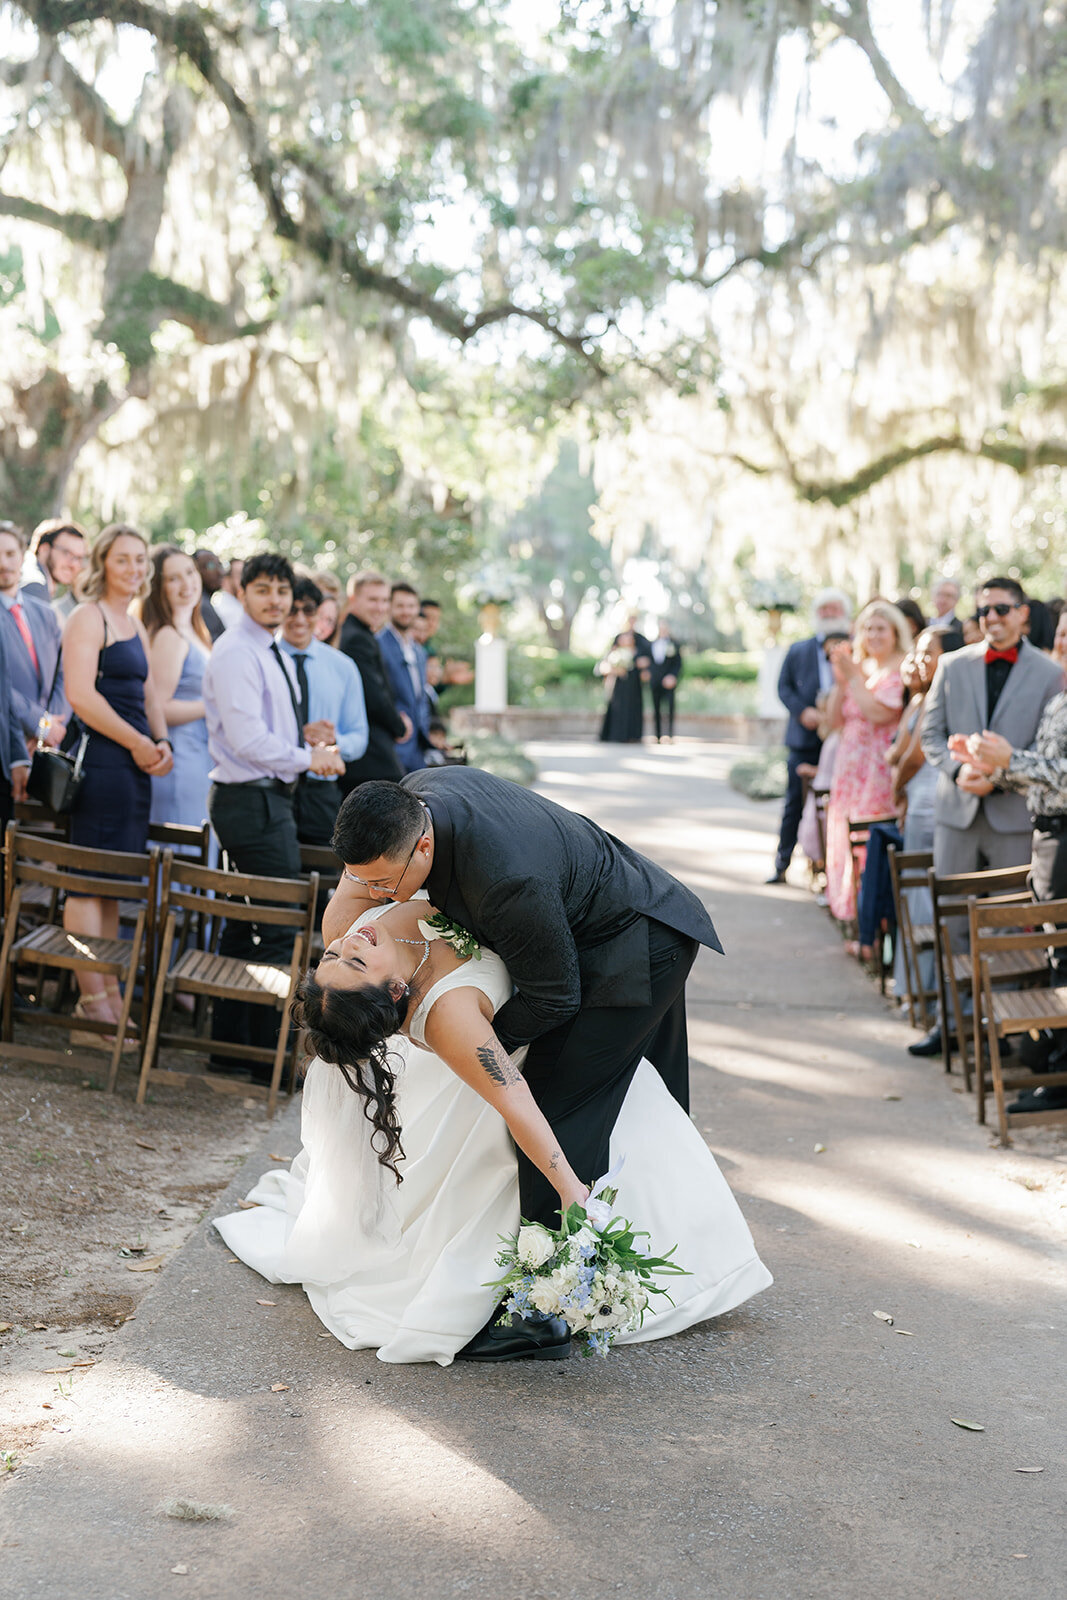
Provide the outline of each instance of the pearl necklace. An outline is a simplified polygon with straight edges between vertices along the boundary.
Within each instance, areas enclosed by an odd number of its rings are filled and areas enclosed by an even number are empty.
[[[424,952],[422,959],[414,970],[405,986],[405,992],[410,994],[411,986],[422,966],[428,961],[430,941],[422,938],[408,939],[393,936],[394,942],[412,945],[422,945]]]

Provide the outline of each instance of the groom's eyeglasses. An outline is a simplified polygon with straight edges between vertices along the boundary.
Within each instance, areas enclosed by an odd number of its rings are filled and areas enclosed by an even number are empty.
[[[416,840],[401,872],[395,883],[390,886],[379,881],[368,881],[361,878],[346,867],[343,874],[347,879],[356,883],[365,888],[371,895],[388,897],[394,895],[399,887],[411,864],[419,844],[426,834],[421,832]]]
[[[1018,607],[1013,603],[997,603],[992,605],[979,606],[976,611],[976,615],[980,621],[993,614],[1003,619],[1012,611]]]

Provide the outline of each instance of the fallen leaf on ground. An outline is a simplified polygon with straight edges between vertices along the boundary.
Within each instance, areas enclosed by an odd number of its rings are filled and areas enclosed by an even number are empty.
[[[1019,1473],[1028,1474],[1042,1473],[1045,1469],[1039,1466],[1040,1467],[1018,1467],[1014,1470]]]
[[[159,1270],[165,1259],[163,1254],[134,1261],[130,1260],[125,1263],[126,1269],[135,1272],[146,1272]]]
[[[1013,1559],[1028,1559],[1028,1555],[1023,1553],[1013,1553]]]
[[[137,1247],[122,1247],[119,1252],[122,1257],[142,1256],[146,1253],[147,1246],[139,1246]]]
[[[274,1161],[283,1162],[288,1162],[291,1158],[287,1155],[283,1155],[275,1153],[270,1153],[269,1158]]]
[[[266,1299],[257,1299],[256,1304],[262,1306],[275,1306],[277,1303]]]
[[[910,1331],[897,1328],[894,1328],[894,1332],[898,1335],[909,1337],[913,1337],[915,1335]]]
[[[257,1207],[257,1203],[244,1200],[240,1200],[237,1202],[239,1209],[254,1209]]]
[[[171,1568],[170,1570],[172,1574],[184,1575],[188,1573],[188,1567],[184,1564],[178,1564]]]
[[[891,1314],[878,1310],[874,1310],[872,1314],[881,1321],[892,1327],[895,1319]]]
[[[227,1264],[237,1264],[241,1259],[235,1256],[230,1257],[226,1259]]]
[[[884,1094],[882,1098],[885,1101],[901,1101],[902,1097],[897,1094]]]
[[[906,1240],[905,1242],[908,1247],[918,1250],[922,1248],[922,1244],[918,1241],[914,1240]]]
[[[138,1147],[149,1150],[154,1151],[158,1148],[155,1145],[137,1138],[134,1142]]]
[[[826,1145],[822,1143],[816,1143],[814,1147],[813,1146],[814,1153],[824,1153],[826,1150]]]
[[[90,1359],[76,1360],[63,1368],[51,1369],[40,1369],[48,1375],[63,1375],[81,1368],[91,1367],[96,1364],[94,1359]]]
[[[47,1327],[48,1325],[42,1322],[39,1322],[33,1325],[33,1331],[47,1331]]]
[[[271,1392],[277,1393],[282,1392],[287,1392],[291,1386],[283,1383],[276,1383],[271,1385]]]
[[[55,1422],[52,1426],[52,1431],[59,1433],[67,1433],[71,1431],[71,1424],[67,1423]]]
[[[963,1419],[951,1418],[950,1420],[955,1426],[968,1431],[985,1431],[985,1426],[975,1422]]]
[[[77,1355],[77,1350],[71,1350],[63,1351],[61,1350],[56,1353],[62,1358],[67,1359],[74,1359]]]
[[[12,1330],[13,1324],[9,1322],[0,1322],[0,1334],[5,1333]]]

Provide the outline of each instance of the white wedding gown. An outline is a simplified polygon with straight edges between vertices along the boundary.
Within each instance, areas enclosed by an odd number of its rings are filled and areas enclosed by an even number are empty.
[[[451,1362],[456,1353],[487,1321],[499,1297],[484,1285],[501,1275],[495,1261],[501,1234],[514,1233],[520,1219],[515,1147],[501,1117],[422,1043],[426,1019],[436,999],[451,987],[477,986],[498,1010],[512,991],[501,960],[488,950],[431,986],[411,1018],[412,1041],[397,1036],[390,1047],[402,1063],[397,1072],[397,1100],[405,1155],[399,1188],[370,1151],[370,1129],[360,1100],[336,1069],[316,1059],[310,1066],[303,1094],[301,1150],[289,1171],[270,1171],[249,1194],[253,1208],[219,1218],[214,1224],[234,1253],[271,1282],[301,1282],[318,1319],[348,1348],[374,1348],[385,1363]],[[618,1337],[618,1344],[658,1339],[728,1311],[771,1284],[743,1217],[705,1142],[647,1060],[640,1062],[611,1137],[611,1164],[624,1157],[614,1211],[651,1235],[643,1245],[658,1255],[677,1245],[675,1258],[691,1275],[663,1280],[676,1304],[656,1296],[639,1330]],[[383,906],[367,910],[354,926],[385,913]]]

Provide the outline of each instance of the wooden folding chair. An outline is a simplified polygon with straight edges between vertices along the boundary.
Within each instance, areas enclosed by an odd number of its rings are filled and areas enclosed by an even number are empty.
[[[938,877],[932,867],[927,874],[933,909],[934,945],[942,1037],[943,1070],[951,1071],[953,1030],[956,1038],[966,1092],[971,1092],[970,1062],[970,1036],[963,1007],[966,994],[974,989],[974,970],[970,952],[953,950],[951,923],[969,918],[969,898],[1011,897],[1013,903],[1028,903],[1032,897],[1028,887],[1029,865]],[[1017,953],[1005,949],[994,962],[994,977],[998,980],[1016,980],[1028,973],[1040,976],[1045,964],[1029,952]]]
[[[38,1008],[33,1015],[34,1026],[49,1025],[91,1034],[115,1034],[111,1047],[103,1039],[99,1048],[110,1053],[106,1091],[113,1092],[134,1002],[138,975],[142,976],[142,994],[146,997],[151,987],[159,852],[137,854],[82,848],[36,835],[22,833],[14,821],[8,826],[5,844],[9,897],[0,961],[0,978],[3,984],[2,1053],[7,1058],[85,1070],[81,1056],[13,1041],[14,986],[17,967],[24,965],[65,973],[89,972],[116,977],[124,987],[121,1013],[117,1024]],[[56,894],[74,892],[102,899],[136,902],[140,908],[130,939],[115,939],[70,932],[53,922],[42,923],[19,935],[20,910],[27,889],[42,885]]]
[[[330,898],[338,886],[344,867],[332,848],[300,844],[301,868],[306,875],[317,871],[319,878],[319,898],[314,924],[312,951],[318,952],[322,950],[321,925],[322,914]]]
[[[927,989],[922,980],[921,955],[933,949],[933,926],[929,923],[913,924],[907,894],[908,889],[927,889],[927,875],[933,863],[932,852],[903,851],[891,846],[888,853],[898,935],[902,954],[910,1024],[928,1033],[934,1025],[931,1002],[936,1001],[936,989]]]
[[[1017,957],[1035,956],[1046,966],[1049,949],[1067,947],[1067,898],[1049,902],[1032,902],[1027,913],[1017,907],[977,901],[971,904],[969,925],[982,1005],[975,1005],[975,1016],[983,1015],[1001,1143],[1010,1144],[1009,1126],[1044,1124],[1067,1124],[1067,1108],[1041,1112],[1007,1113],[1006,1091],[1067,1085],[1067,1071],[1036,1074],[1014,1065],[1005,1073],[1000,1042],[1011,1035],[1021,1035],[1036,1029],[1067,1031],[1067,987],[1003,989],[994,986],[995,965],[1007,952]],[[985,1122],[985,1075],[979,1055],[976,1073],[979,1122]]]
[[[294,880],[234,873],[198,866],[168,851],[164,853],[161,879],[162,951],[173,952],[179,915],[249,922],[264,926],[295,928],[294,946],[288,968],[218,954],[214,949],[187,948],[174,954],[156,981],[136,1102],[143,1105],[149,1082],[183,1085],[200,1081],[216,1091],[267,1099],[269,1115],[274,1114],[286,1051],[291,1005],[302,966],[310,951],[319,883],[318,873]],[[278,1015],[279,1034],[275,1049],[163,1031],[164,1010],[179,993],[271,1007]],[[253,1084],[208,1071],[186,1072],[155,1067],[160,1045],[173,1049],[231,1057],[238,1061],[271,1063],[270,1086]],[[290,1053],[290,1094],[295,1081],[298,1040],[294,1037]]]

